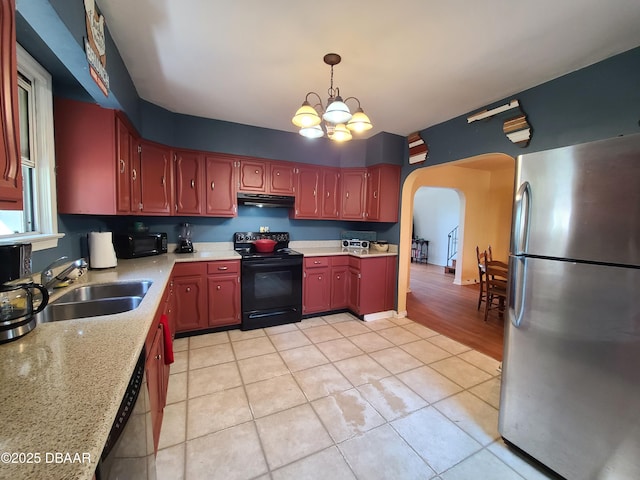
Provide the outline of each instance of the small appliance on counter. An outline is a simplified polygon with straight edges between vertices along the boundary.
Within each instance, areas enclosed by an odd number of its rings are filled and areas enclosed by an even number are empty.
[[[183,223],[180,228],[180,232],[178,236],[178,243],[176,248],[175,253],[193,253],[194,251],[192,240],[191,223]]]
[[[367,240],[353,239],[348,239],[350,240],[344,239],[346,240],[342,240],[342,246],[343,248],[360,250],[367,249],[369,248],[369,241]]]
[[[113,244],[113,236],[112,232],[90,232],[88,235],[89,259],[90,268],[95,269],[100,269],[111,268],[117,266],[117,260],[115,250]]]
[[[34,316],[46,307],[49,298],[47,290],[42,285],[29,282],[28,283],[10,284],[5,284],[0,287],[0,343],[5,343],[19,338],[26,334],[35,328],[37,322]],[[39,296],[36,291],[40,292]]]
[[[163,232],[161,233],[152,233],[115,233],[113,236],[113,243],[117,258],[126,259],[136,258],[167,253],[167,234]]]
[[[24,244],[0,245],[0,284],[26,277],[31,276],[31,258],[32,248],[31,244],[26,243]]]

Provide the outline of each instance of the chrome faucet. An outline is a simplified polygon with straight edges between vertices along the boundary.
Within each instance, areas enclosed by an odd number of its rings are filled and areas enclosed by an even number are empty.
[[[83,257],[74,261],[55,277],[52,269],[64,263],[69,258],[66,256],[62,256],[54,261],[43,270],[41,276],[41,282],[48,291],[52,290],[56,284],[66,280],[68,275],[75,270],[86,269],[87,267],[87,263]]]

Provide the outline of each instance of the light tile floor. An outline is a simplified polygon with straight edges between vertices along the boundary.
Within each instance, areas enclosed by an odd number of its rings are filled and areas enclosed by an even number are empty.
[[[346,313],[307,319],[300,323],[244,332],[237,330],[178,339],[175,343],[175,362],[172,367],[157,461],[158,480],[238,479],[281,480],[326,479],[374,479],[501,480],[519,479],[536,480],[551,478],[506,447],[497,432],[500,380],[497,361],[407,319],[385,319],[365,323]]]

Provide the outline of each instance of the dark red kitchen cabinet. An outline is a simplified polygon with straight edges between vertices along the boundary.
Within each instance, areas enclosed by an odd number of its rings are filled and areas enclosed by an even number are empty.
[[[330,310],[331,287],[330,262],[330,257],[310,257],[304,259],[303,298],[303,314],[308,314],[322,312]]]
[[[167,146],[144,141],[141,144],[140,156],[142,212],[146,214],[169,215],[172,213],[173,183],[171,152]]]
[[[237,216],[236,174],[238,161],[234,158],[219,154],[221,155],[208,155],[205,157],[206,171],[205,192],[206,190],[206,215],[220,217],[233,217]]]
[[[318,197],[318,192],[321,180],[320,175],[320,168],[313,166],[303,166],[301,165],[297,167],[297,181],[296,196],[294,214],[294,218],[300,219],[304,218],[309,219],[316,219],[320,217],[320,211]]]
[[[23,209],[23,195],[21,166],[18,97],[16,43],[15,0],[3,0],[0,4],[0,84],[0,113],[2,117],[0,124],[0,209],[19,210]]]
[[[169,377],[169,366],[165,364],[164,337],[164,332],[162,324],[155,322],[149,335],[152,339],[146,356],[145,369],[150,408],[154,447],[154,452],[157,452],[163,416],[163,410],[166,404],[167,392]]]
[[[295,191],[295,167],[293,163],[275,162],[270,162],[269,169],[269,175],[270,181],[268,185],[268,190],[271,194],[282,195],[294,195]]]
[[[268,163],[260,160],[241,159],[239,163],[239,178],[238,191],[246,192],[267,193],[268,169]]]
[[[367,220],[382,222],[397,222],[398,218],[399,195],[400,181],[400,166],[383,164],[367,168],[367,185],[366,190],[367,194],[366,215]]]
[[[116,203],[117,213],[124,214],[138,213],[141,209],[141,191],[139,173],[139,160],[138,145],[136,137],[129,126],[121,117],[116,114],[116,158],[117,162],[116,169]]]
[[[183,332],[196,330],[207,328],[208,324],[208,307],[207,296],[206,263],[202,262],[194,263],[179,263],[174,266],[173,274],[175,303],[175,310],[176,328],[177,332]]]
[[[335,310],[347,308],[348,304],[349,290],[349,269],[347,265],[341,265],[337,266],[332,266],[331,271],[332,278],[331,279],[331,291],[330,306],[331,310]]]
[[[207,276],[208,288],[208,326],[213,327],[236,325],[241,323],[240,285],[240,261],[217,261],[215,262],[208,262],[207,266],[208,278]]]
[[[321,197],[319,202],[321,207],[320,217],[324,219],[338,219],[340,211],[340,172],[338,169],[328,168],[321,169],[322,181]]]
[[[359,258],[351,257],[349,261],[350,291],[349,308],[359,315],[363,315],[390,310],[394,309],[395,291],[396,256],[378,256],[369,258]]]
[[[340,218],[347,220],[364,220],[366,207],[366,183],[367,173],[366,169],[342,169],[341,174],[341,190],[342,194],[341,203],[341,213]]]
[[[182,151],[178,151],[174,153],[175,167],[175,176],[176,192],[175,213],[182,215],[201,215],[203,212],[203,203],[204,161],[203,155],[198,152]]]

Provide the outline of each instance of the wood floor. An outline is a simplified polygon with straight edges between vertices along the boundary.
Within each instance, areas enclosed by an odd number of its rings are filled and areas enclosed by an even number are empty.
[[[488,321],[484,323],[484,303],[479,311],[477,310],[478,292],[478,285],[459,286],[453,284],[453,275],[444,273],[443,267],[433,265],[412,263],[410,269],[410,292],[407,296],[407,314],[409,318],[457,341],[501,361],[502,357],[504,324],[495,311],[490,311]]]

